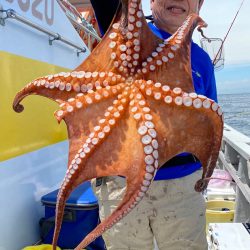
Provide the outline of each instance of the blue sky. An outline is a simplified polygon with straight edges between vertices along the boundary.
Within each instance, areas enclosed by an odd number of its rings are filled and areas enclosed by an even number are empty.
[[[219,94],[230,93],[243,93],[250,92],[250,20],[250,1],[245,0],[243,6],[225,43],[224,49],[225,63],[224,69],[216,72],[217,86]],[[204,4],[200,13],[200,16],[207,22],[208,26],[204,31],[205,35],[212,38],[224,38],[242,1],[243,0],[205,0]],[[149,0],[142,0],[145,14],[150,14],[150,9]],[[195,31],[193,38],[195,42],[199,43],[201,37],[199,33]]]
[[[218,92],[219,94],[244,93],[250,93],[250,64],[241,64],[235,65],[237,64],[233,65],[226,65],[224,69],[217,72],[216,73],[217,86]]]

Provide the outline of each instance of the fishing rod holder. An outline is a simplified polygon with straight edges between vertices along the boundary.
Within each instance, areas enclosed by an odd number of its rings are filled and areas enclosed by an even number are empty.
[[[81,53],[85,53],[86,52],[86,48],[85,50],[77,50],[77,55],[78,57]]]
[[[53,42],[56,41],[60,41],[76,49],[77,56],[81,55],[80,54],[80,53],[84,53],[87,51],[85,47],[82,47],[67,39],[62,36],[58,33],[56,33],[37,24],[28,19],[23,17],[16,12],[15,10],[11,9],[9,9],[5,10],[1,8],[1,4],[0,7],[0,24],[3,26],[7,25],[6,24],[6,20],[9,19],[14,19],[22,23],[39,31],[49,36],[49,45],[53,45]]]
[[[5,26],[5,20],[9,18],[15,18],[15,11],[13,9],[3,10],[1,6],[0,7],[0,25]]]
[[[61,40],[61,38],[60,34],[56,33],[56,36],[50,37],[49,38],[49,44],[52,45],[53,45],[53,41],[54,41],[58,40],[57,41]]]

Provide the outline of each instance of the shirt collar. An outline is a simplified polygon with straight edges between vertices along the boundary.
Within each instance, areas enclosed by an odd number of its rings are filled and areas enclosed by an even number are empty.
[[[161,30],[157,27],[151,22],[149,23],[148,24],[153,33],[160,38],[166,40],[164,39],[168,39],[171,35],[171,34],[162,30]]]
[[[159,27],[155,26],[153,22],[149,22],[148,25],[152,32],[158,37],[164,40],[167,39],[172,36],[171,34],[158,28]],[[191,44],[193,47],[193,42],[191,39]]]

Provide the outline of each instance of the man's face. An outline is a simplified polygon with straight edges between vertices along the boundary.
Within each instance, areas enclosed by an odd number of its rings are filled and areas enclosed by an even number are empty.
[[[151,8],[154,19],[154,21],[157,27],[161,29],[170,33],[174,33],[182,24],[188,15],[192,13],[198,13],[200,9],[203,2],[203,0],[150,0],[151,2]]]

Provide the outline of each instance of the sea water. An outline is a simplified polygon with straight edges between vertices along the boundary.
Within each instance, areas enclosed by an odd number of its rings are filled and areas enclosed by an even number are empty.
[[[224,94],[218,95],[218,101],[224,112],[225,122],[227,124],[242,133],[250,137],[250,93],[245,93],[241,94]]]

